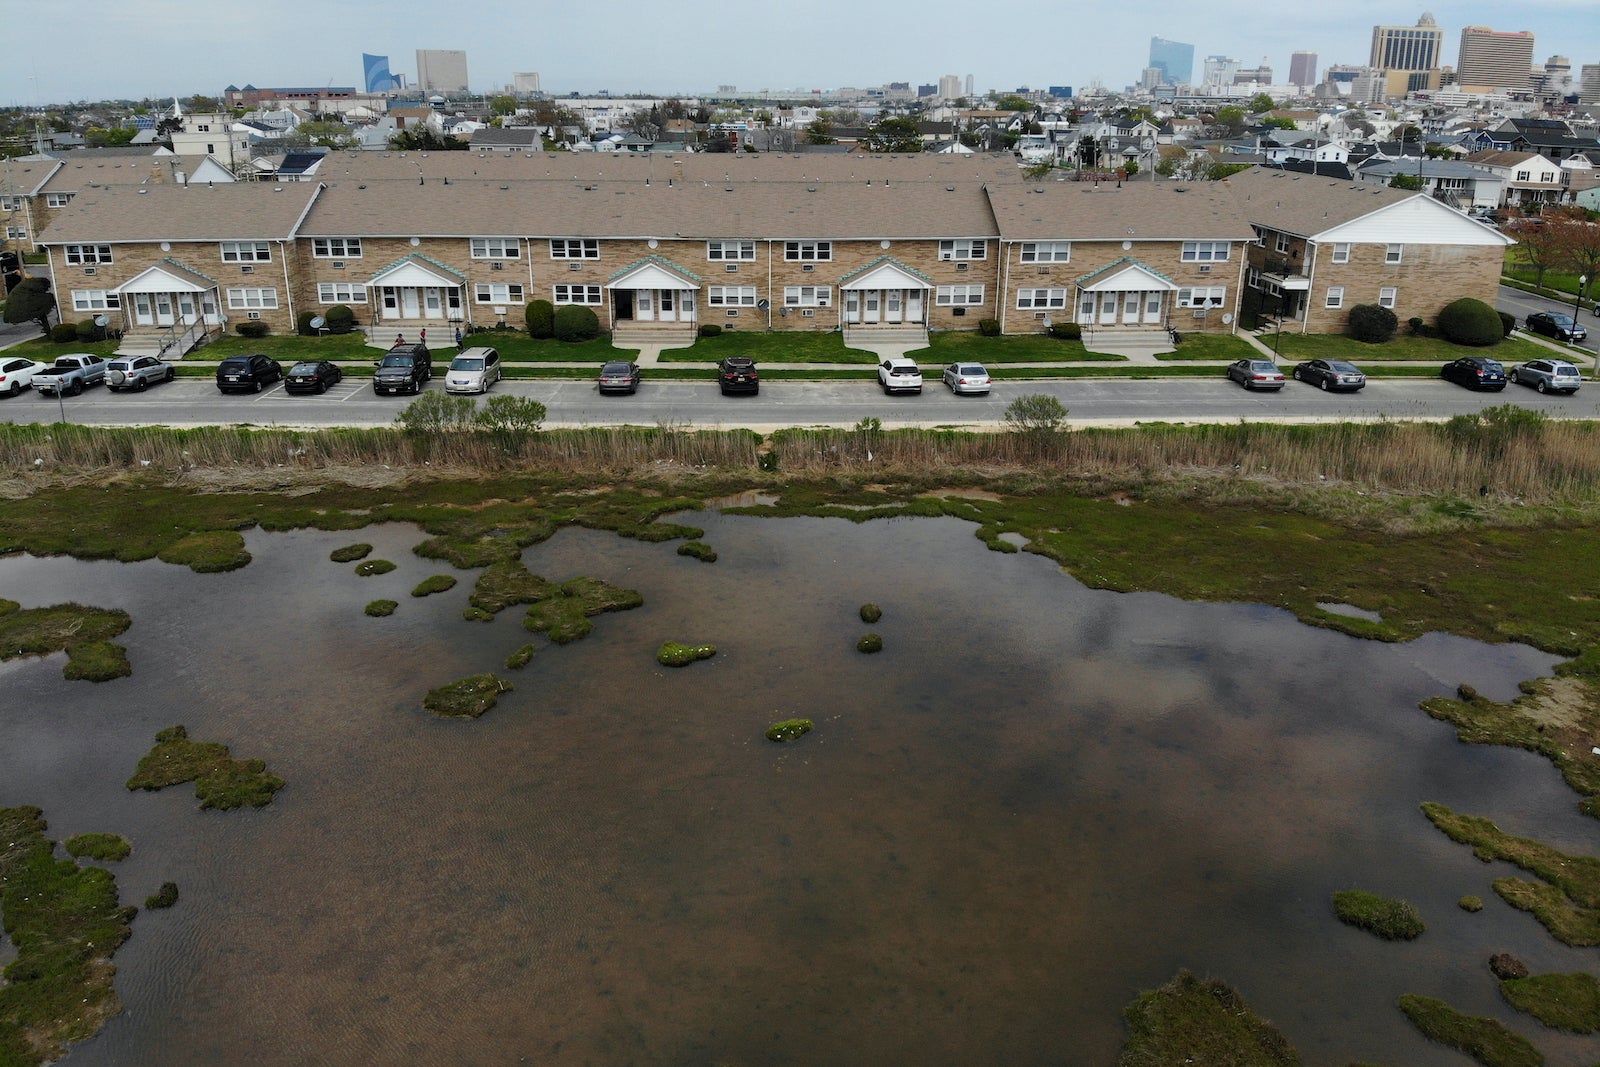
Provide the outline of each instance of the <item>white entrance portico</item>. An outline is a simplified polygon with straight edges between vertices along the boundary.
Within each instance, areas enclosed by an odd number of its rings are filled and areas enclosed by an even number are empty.
[[[429,323],[466,322],[463,294],[467,280],[466,275],[422,253],[414,253],[376,271],[366,284],[374,310],[375,325],[393,326],[412,325],[426,327]]]
[[[840,289],[843,297],[844,325],[848,328],[875,329],[926,329],[930,292],[933,288],[932,279],[890,256],[882,256],[840,279]]]
[[[219,286],[217,282],[169,257],[146,269],[112,291],[118,298],[124,342],[119,348],[142,351],[152,348],[160,353],[181,356],[206,336],[209,330],[222,326],[225,320],[219,310]]]
[[[614,330],[650,330],[694,333],[698,319],[698,296],[701,278],[659,255],[650,255],[627,266],[611,276],[607,283]]]
[[[1124,257],[1077,279],[1075,322],[1083,326],[1120,329],[1155,328],[1162,326],[1171,307],[1172,296],[1180,288],[1172,279],[1129,257]]]

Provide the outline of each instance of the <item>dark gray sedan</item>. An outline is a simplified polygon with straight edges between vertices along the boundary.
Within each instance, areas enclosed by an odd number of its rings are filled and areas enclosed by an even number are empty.
[[[641,370],[635,362],[613,361],[603,365],[598,379],[597,388],[599,393],[636,393],[641,379]]]
[[[1325,391],[1357,391],[1365,386],[1367,378],[1355,365],[1345,361],[1335,360],[1314,359],[1296,364],[1293,375],[1296,380],[1315,385]]]

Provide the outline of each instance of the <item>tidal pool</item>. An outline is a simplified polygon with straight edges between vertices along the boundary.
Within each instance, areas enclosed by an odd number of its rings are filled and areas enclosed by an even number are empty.
[[[1600,1039],[1558,1035],[1503,1004],[1485,963],[1492,952],[1513,951],[1537,971],[1592,970],[1592,952],[1563,948],[1488,887],[1507,867],[1482,864],[1430,826],[1417,804],[1432,799],[1573,852],[1600,852],[1594,825],[1545,759],[1515,750],[1464,745],[1416,704],[1465,682],[1499,700],[1555,662],[1536,650],[1438,635],[1390,646],[1304,626],[1279,609],[1087,590],[1041,556],[991,553],[957,520],[768,519],[695,514],[720,560],[712,565],[605,533],[568,530],[523,554],[529,569],[554,581],[587,574],[643,593],[643,608],[599,617],[589,638],[542,648],[483,719],[440,721],[420,707],[426,690],[502,665],[529,637],[515,608],[488,624],[461,620],[474,576],[423,600],[408,591],[440,566],[410,553],[421,533],[394,525],[359,532],[396,571],[367,578],[327,558],[350,532],[248,533],[249,567],[211,576],[164,564],[0,558],[0,594],[31,606],[70,600],[130,611],[131,677],[100,685],[62,680],[59,658],[0,664],[0,805],[39,804],[57,841],[84,830],[122,833],[135,849],[115,870],[124,902],[138,903],[170,879],[183,894],[171,911],[141,912],[116,960],[123,1011],[65,1062],[120,1067],[208,1064],[1113,1064],[1123,1037],[1121,1009],[1183,968],[1228,981],[1315,1065],[1366,1061],[1444,1067],[1465,1061],[1418,1036],[1394,1005],[1408,991],[1501,1019],[1532,1038],[1557,1067],[1600,1059]],[[123,785],[158,729],[175,724],[266,762],[288,784],[265,810],[200,811],[186,789],[131,794]],[[1353,887],[1411,900],[1430,927],[1416,943],[1387,944],[1334,919],[1331,893]],[[718,655],[683,671],[660,667],[654,653],[666,639],[716,644]],[[860,604],[880,604],[883,653],[859,655]],[[789,746],[767,742],[765,727],[786,718],[813,718],[816,729]],[[362,614],[374,596],[400,602],[390,618]],[[1487,901],[1476,916],[1455,907],[1469,892]]]

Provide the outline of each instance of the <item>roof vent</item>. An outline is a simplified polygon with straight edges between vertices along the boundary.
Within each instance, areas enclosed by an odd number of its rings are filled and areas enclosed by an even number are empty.
[[[947,192],[953,192],[956,188],[952,185],[948,185],[945,187]]]

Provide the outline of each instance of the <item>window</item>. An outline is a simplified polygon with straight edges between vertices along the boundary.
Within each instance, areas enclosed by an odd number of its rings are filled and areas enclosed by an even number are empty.
[[[1175,307],[1200,309],[1218,307],[1222,306],[1226,300],[1226,287],[1205,287],[1181,288],[1176,292]]]
[[[0,195],[0,210],[11,211],[20,209],[22,199],[20,196],[6,195]]]
[[[1055,309],[1064,308],[1066,304],[1066,290],[1062,288],[1044,289],[1024,288],[1018,290],[1018,299],[1017,306],[1019,310],[1034,309]]]
[[[524,287],[518,283],[477,283],[475,287],[475,301],[480,304],[524,304]]]
[[[979,260],[987,258],[987,242],[983,240],[961,239],[941,240],[939,246],[939,256],[941,260]]]
[[[826,307],[831,305],[831,286],[786,286],[784,292],[784,305],[790,307]]]
[[[21,226],[13,226],[9,225],[5,227],[5,235],[7,239],[14,240],[25,240],[27,236],[26,228]]]
[[[520,246],[515,238],[474,238],[470,240],[471,259],[520,259]],[[572,258],[597,258],[598,253],[592,257],[581,257],[575,256]]]
[[[1331,309],[1337,309],[1342,307],[1344,292],[1344,287],[1331,287],[1327,290],[1325,302],[1325,307]]]
[[[112,250],[110,245],[83,245],[69,244],[64,246],[64,252],[66,263],[70,265],[107,264],[112,262]]]
[[[831,241],[787,241],[785,245],[785,261],[831,261]]]
[[[1046,241],[1042,242],[1022,242],[1019,260],[1024,263],[1065,263],[1070,262],[1071,243],[1067,241]]]
[[[1396,306],[1397,298],[1397,287],[1384,287],[1380,289],[1378,304],[1382,307],[1391,309]]]
[[[1516,171],[1516,181],[1521,181],[1525,182],[1530,180],[1531,171],[1527,170]]]
[[[551,247],[551,258],[556,259],[599,259],[598,239],[552,239],[550,243]]]
[[[50,207],[65,207],[75,194],[71,193],[48,193],[46,196],[46,204]]]
[[[72,290],[73,310],[83,312],[98,312],[116,309],[120,307],[119,295],[108,290]]]
[[[1181,262],[1222,262],[1229,260],[1230,250],[1228,242],[1222,241],[1185,241],[1182,246]]]
[[[1348,263],[1350,258],[1351,243],[1346,242],[1333,243],[1332,250],[1332,262],[1338,264]]]
[[[1385,261],[1386,264],[1401,264],[1404,244],[1389,244],[1386,246]]]
[[[1289,236],[1285,233],[1280,232],[1276,235],[1275,250],[1280,253],[1287,253],[1289,250]]]
[[[361,258],[362,254],[361,240],[357,238],[313,238],[313,258],[347,259]]]
[[[573,285],[562,284],[553,286],[553,303],[560,304],[600,305],[602,301],[602,287],[598,285]]]
[[[985,285],[950,285],[948,286],[938,286],[936,290],[936,306],[975,306],[984,304]]]
[[[319,282],[318,287],[318,299],[321,304],[365,304],[367,300],[367,291],[365,286],[357,283],[329,282]]]
[[[756,258],[755,241],[707,241],[707,258],[712,261],[754,261]]]
[[[757,291],[755,286],[709,286],[707,300],[709,306],[755,306],[757,299]]]
[[[237,263],[269,262],[271,258],[270,247],[267,242],[221,242],[221,260],[226,263]]]
[[[227,293],[227,300],[229,309],[275,309],[279,306],[276,288],[228,288]]]
[[[1253,289],[1260,289],[1261,271],[1255,267],[1247,267],[1246,282],[1247,287]]]

